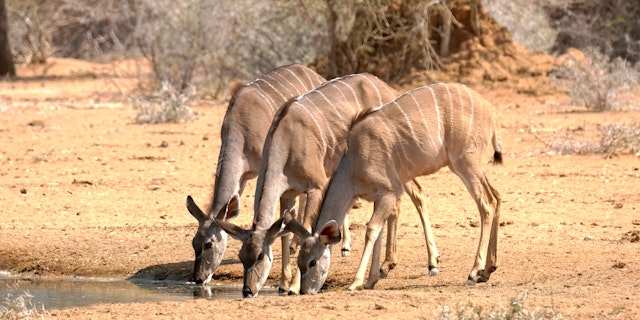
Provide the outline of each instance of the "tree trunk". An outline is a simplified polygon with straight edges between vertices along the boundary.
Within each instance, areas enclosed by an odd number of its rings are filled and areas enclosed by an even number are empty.
[[[9,30],[7,12],[6,7],[5,0],[0,0],[0,76],[7,76],[14,77],[16,74],[15,66],[14,66],[9,40]]]

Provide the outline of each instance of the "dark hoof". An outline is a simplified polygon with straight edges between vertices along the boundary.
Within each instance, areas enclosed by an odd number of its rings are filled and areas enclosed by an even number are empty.
[[[488,282],[490,276],[497,268],[496,266],[492,266],[489,270],[488,272],[485,270],[480,270],[479,272],[479,276],[477,282],[481,283],[486,282]]]
[[[473,280],[470,276],[467,281],[465,283],[466,286],[475,286],[477,281]]]
[[[282,296],[283,295],[287,295],[288,292],[289,291],[279,287],[278,290],[278,294]]]
[[[380,269],[380,277],[383,278],[387,278],[388,275],[390,271],[396,268],[397,264],[395,263],[383,263],[383,264]]]
[[[437,267],[433,267],[431,268],[430,268],[429,272],[429,276],[433,277],[438,275],[439,273],[439,271]]]

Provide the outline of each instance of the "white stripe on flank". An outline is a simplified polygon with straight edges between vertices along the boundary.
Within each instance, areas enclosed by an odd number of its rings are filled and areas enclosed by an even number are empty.
[[[432,146],[434,151],[438,150],[438,148],[435,142],[429,129],[430,129],[425,117],[422,111],[422,109],[413,92],[410,95],[419,112],[421,116],[421,120],[426,132],[429,137],[430,143]],[[424,155],[428,155],[428,152],[427,152],[423,150]]]
[[[322,143],[323,141],[325,147],[328,146],[327,142],[324,138],[326,136],[325,131],[328,131],[329,136],[331,136],[331,142],[335,145],[337,144],[337,140],[335,135],[333,134],[333,130],[331,130],[331,126],[328,121],[324,114],[313,101],[310,96],[308,99],[299,103],[300,106],[303,107],[306,112],[313,118],[313,122],[315,122],[317,127],[320,134],[323,138],[322,139]],[[316,119],[311,113],[311,111],[307,110],[305,103],[308,103],[312,105],[314,110],[318,111],[323,120],[326,125],[326,129],[324,131]],[[314,90],[314,92],[316,91],[318,90]]]
[[[309,73],[305,70],[304,74],[305,74],[306,77],[309,82],[309,84],[315,83],[314,82],[309,75]],[[317,75],[316,77],[315,75],[316,79],[317,81],[318,79]],[[307,88],[306,85],[305,88]]]
[[[324,147],[325,146],[329,145],[328,144],[325,138],[324,131],[321,127],[315,116],[309,111],[303,102],[297,102],[296,104],[301,107],[303,111],[307,113],[314,123],[317,129],[319,130]],[[310,98],[308,101],[309,103],[313,104],[313,103]],[[319,113],[324,117],[321,112]],[[335,140],[335,137],[333,137],[333,140]],[[325,118],[325,122],[326,124],[326,120]],[[306,128],[307,130],[310,128]]]
[[[298,95],[303,93],[307,91],[307,87],[303,81],[299,78],[297,74],[292,71],[291,69],[287,68],[286,71],[288,72],[300,83],[302,90],[297,90]],[[293,86],[297,89],[298,87],[292,84],[292,86]]]
[[[467,143],[471,134],[473,122],[474,120],[474,108],[475,108],[473,99],[471,93],[468,88],[469,87],[463,86],[469,97],[470,109],[470,116],[468,130],[465,141],[465,150],[466,152]],[[461,153],[464,154],[464,153],[465,152]],[[462,103],[461,106],[462,108]]]
[[[365,76],[365,78],[371,85],[375,90],[377,94],[379,102],[378,101],[378,106],[384,104],[384,101],[382,101],[382,96],[378,88],[368,76]]]
[[[259,78],[261,79],[257,79],[256,82],[263,82],[265,83],[273,90],[278,94],[280,95],[283,101],[285,101],[287,100],[286,96],[285,96],[278,90],[268,81],[264,80],[266,79]]]
[[[384,116],[379,114],[381,118],[381,122],[380,120],[378,124],[383,125],[383,123],[388,131],[393,131],[395,135],[396,139],[399,143],[393,144],[400,147],[400,150],[404,157],[406,161],[410,163],[410,167],[417,167],[415,163],[411,159],[405,148],[405,144],[410,144],[408,143],[400,143],[405,139],[402,139],[402,135],[398,131],[397,127],[392,124],[390,125],[387,123],[389,119],[385,114]],[[380,113],[384,114],[386,109],[382,108],[378,108],[383,110]],[[414,143],[418,144],[414,138]],[[395,104],[395,99],[394,102]]]
[[[460,92],[460,85],[456,86],[456,91],[458,91],[458,104],[460,107],[460,111],[458,111],[460,120],[460,125],[462,125],[462,113],[464,106],[464,102],[462,102],[462,92]],[[467,142],[466,141],[464,142],[463,151],[467,146]],[[465,153],[463,152],[459,154],[462,155]]]
[[[331,85],[331,83],[335,82],[340,81],[341,78],[335,78],[333,79],[328,81],[320,85],[314,89],[312,90],[310,90],[302,94],[296,98],[296,101],[298,101],[302,99],[308,95],[317,91],[327,86]]]
[[[341,101],[348,101],[348,99],[340,87],[341,86],[335,85],[334,87],[340,94],[342,98]],[[349,103],[349,105],[354,112],[355,113],[356,113],[360,110],[353,110],[353,104],[351,103]]]
[[[258,93],[261,97],[262,99],[267,105],[272,113],[272,114],[276,111],[278,107],[276,102],[274,101],[272,97],[267,94],[262,89],[257,83],[253,83],[254,86]]]
[[[363,110],[363,107],[360,102],[357,95],[351,86],[346,83],[339,78],[338,77],[336,81],[343,84],[348,87],[352,94],[354,98],[354,101],[356,101],[358,108],[358,110]]]
[[[279,73],[271,73],[267,76],[273,79],[274,87],[275,89],[275,85],[279,85],[283,91],[286,91],[287,96],[291,97],[297,95],[297,91],[296,89],[294,93],[289,89],[295,89],[295,85],[292,84],[287,77],[283,75],[278,72]],[[284,79],[280,81],[277,78]],[[287,85],[285,85],[285,81]]]
[[[446,88],[449,99],[449,110],[450,126],[450,130],[453,130],[454,126],[453,113],[453,105],[452,96],[449,85],[446,85],[445,83],[445,88]]]
[[[317,92],[333,109],[335,113],[338,117],[344,128],[345,127],[346,129],[346,125],[341,113],[336,107],[334,103],[332,103],[329,99],[323,92],[319,90]]]
[[[398,104],[396,100],[392,101],[392,102],[398,109],[406,122],[410,132],[411,132],[412,140],[415,141],[421,152],[426,155],[429,154],[425,151],[417,137],[412,124],[411,120],[407,114],[405,112],[403,108],[400,104]],[[418,104],[418,109],[420,109],[420,107]]]
[[[433,98],[437,121],[437,135],[439,143],[439,145],[443,145],[442,134],[442,128],[440,110],[438,102],[438,98],[436,96],[435,92],[432,87],[428,87],[431,92],[431,94]]]

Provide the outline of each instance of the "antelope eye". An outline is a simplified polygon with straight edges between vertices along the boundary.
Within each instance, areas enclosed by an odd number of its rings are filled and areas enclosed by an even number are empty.
[[[211,249],[212,247],[212,242],[208,242],[206,243],[205,244],[205,248],[207,249]]]
[[[259,260],[263,260],[264,256],[264,253],[260,253],[257,258]]]
[[[314,259],[310,261],[309,264],[310,267],[315,267],[317,265],[317,261]]]

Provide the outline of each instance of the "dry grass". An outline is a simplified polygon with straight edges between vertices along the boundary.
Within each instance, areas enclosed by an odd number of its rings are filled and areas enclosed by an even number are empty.
[[[16,295],[12,292],[8,292],[0,298],[0,319],[13,320],[23,320],[37,318],[44,318],[47,313],[43,305],[39,308],[31,302],[32,297],[28,292],[24,291],[20,294]],[[12,287],[13,291],[17,291],[18,287]]]
[[[472,304],[465,305],[461,303],[454,307],[441,306],[439,313],[437,313],[435,318],[443,320],[456,319],[462,320],[481,319],[520,319],[524,320],[547,319],[563,319],[563,315],[551,308],[536,308],[532,310],[525,309],[525,301],[527,297],[526,292],[518,297],[511,299],[509,305],[505,307],[501,305],[490,310],[485,310]]]
[[[596,141],[587,137],[580,131],[563,131],[549,136],[542,140],[545,145],[546,151],[562,155],[583,155],[596,154],[605,156],[607,158],[617,155],[630,154],[638,154],[640,151],[640,126],[637,122],[626,123],[617,123],[605,124],[600,127],[600,140]]]

